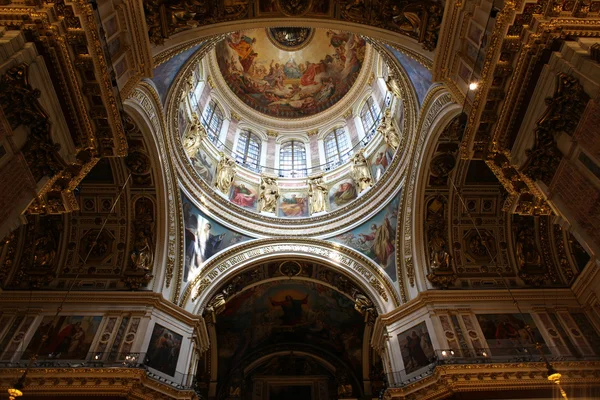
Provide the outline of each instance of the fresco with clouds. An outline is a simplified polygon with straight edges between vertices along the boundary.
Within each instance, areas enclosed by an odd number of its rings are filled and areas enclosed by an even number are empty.
[[[377,214],[369,220],[361,225],[349,231],[329,239],[331,241],[343,244],[355,249],[366,255],[383,268],[393,282],[397,282],[395,236],[396,238],[398,208],[401,195],[401,190],[392,201],[383,209]]]
[[[185,252],[183,282],[191,281],[200,271],[206,260],[223,250],[231,246],[244,241],[251,240],[252,238],[234,231],[218,223],[207,216],[201,211],[183,194],[182,195],[185,230]]]

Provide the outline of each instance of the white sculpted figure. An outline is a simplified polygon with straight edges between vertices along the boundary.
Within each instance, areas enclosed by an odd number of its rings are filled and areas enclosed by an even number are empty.
[[[230,158],[221,153],[221,157],[217,169],[217,177],[215,183],[215,185],[223,194],[228,195],[236,173],[236,165],[234,161]]]
[[[279,190],[277,183],[275,179],[271,177],[262,177],[261,187],[260,185],[261,192],[260,196],[261,210],[263,212],[275,213],[277,205],[277,201],[280,195]]]
[[[309,196],[311,200],[312,214],[326,211],[327,198],[328,190],[326,186],[323,181],[322,177],[317,177],[312,179],[308,181],[309,191]]]
[[[396,150],[400,145],[400,139],[395,129],[392,124],[391,111],[388,107],[385,112],[377,131],[382,134],[386,143],[393,149]]]
[[[361,148],[352,158],[352,176],[358,188],[360,193],[371,187],[373,182],[370,170],[367,163],[363,150]]]

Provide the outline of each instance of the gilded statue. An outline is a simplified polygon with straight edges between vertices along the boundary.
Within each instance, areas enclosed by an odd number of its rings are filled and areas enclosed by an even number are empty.
[[[203,137],[205,137],[206,133],[197,116],[194,114],[192,119],[192,123],[189,129],[184,136],[182,142],[184,149],[189,157],[195,157],[201,145]]]
[[[148,238],[144,236],[138,240],[139,248],[138,248],[132,252],[131,257],[135,270],[149,271],[152,269],[153,255],[152,250],[149,243]]]
[[[446,251],[446,241],[440,234],[439,230],[436,229],[432,231],[432,236],[429,241],[430,259],[430,264],[433,269],[446,269],[450,268],[450,255]]]
[[[368,314],[370,312],[374,310],[374,308],[373,304],[370,299],[369,299],[364,295],[360,293],[356,293],[354,297],[355,297],[355,303],[354,307],[356,311],[357,311],[362,315]]]
[[[236,165],[234,161],[230,158],[221,153],[221,157],[217,169],[217,175],[215,185],[223,194],[228,195],[236,173]]]
[[[373,182],[370,170],[367,163],[363,150],[361,148],[352,158],[352,176],[359,190],[359,194],[371,187]]]
[[[322,177],[316,177],[308,181],[309,193],[309,197],[311,202],[312,214],[326,211],[327,198],[328,190],[326,186],[323,181]]]
[[[400,146],[400,139],[395,129],[392,124],[391,109],[387,108],[384,113],[384,115],[379,126],[378,126],[377,130],[383,137],[388,146],[395,150]]]
[[[278,198],[280,197],[279,190],[277,183],[275,179],[271,177],[261,177],[262,181],[260,187],[261,191],[259,200],[261,205],[261,211],[264,212],[275,213],[277,205]]]

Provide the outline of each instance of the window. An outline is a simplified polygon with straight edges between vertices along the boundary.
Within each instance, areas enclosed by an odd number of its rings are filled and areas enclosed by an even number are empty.
[[[349,145],[347,137],[343,128],[336,128],[324,138],[324,142],[326,162],[328,165],[335,166],[336,164],[347,160],[349,156]]]
[[[194,74],[195,78],[194,79],[194,86],[190,92],[189,94],[190,98],[190,102],[192,107],[192,110],[196,111],[198,109],[200,97],[204,86],[202,81],[198,79],[196,79],[196,74]]]
[[[240,133],[237,145],[236,154],[236,160],[252,170],[259,172],[259,165],[261,149],[261,140],[253,133],[247,130],[245,130]]]
[[[221,109],[215,101],[211,100],[205,110],[202,122],[207,132],[209,138],[212,142],[216,144],[218,142],[219,136],[223,122],[223,114]]]
[[[280,152],[280,176],[287,176],[291,177],[306,176],[307,173],[306,168],[307,167],[306,160],[306,153],[304,143],[294,140],[283,143]]]
[[[368,136],[370,128],[374,128],[374,126],[378,121],[378,107],[370,96],[362,108],[360,115],[364,130],[367,136]]]

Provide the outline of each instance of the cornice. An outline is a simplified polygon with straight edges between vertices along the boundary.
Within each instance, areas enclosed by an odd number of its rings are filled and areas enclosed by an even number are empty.
[[[196,394],[191,390],[178,389],[149,377],[144,369],[122,367],[114,368],[33,368],[28,370],[26,388],[26,395],[44,395],[48,396],[65,395],[82,397],[93,396],[125,395],[129,398],[152,399],[197,399]],[[22,375],[23,369],[19,368],[0,368],[0,391],[5,392]]]
[[[388,388],[383,399],[412,399],[417,398],[425,400],[442,399],[460,392],[486,392],[498,390],[519,390],[519,391],[556,388],[555,384],[547,379],[547,365],[542,362],[521,362],[517,363],[454,364],[442,365],[436,367],[432,375],[411,384],[397,388]],[[597,385],[600,381],[597,371],[600,367],[600,361],[555,361],[551,363],[555,369],[561,372],[561,387],[566,388],[577,386],[590,387],[590,385]]]

